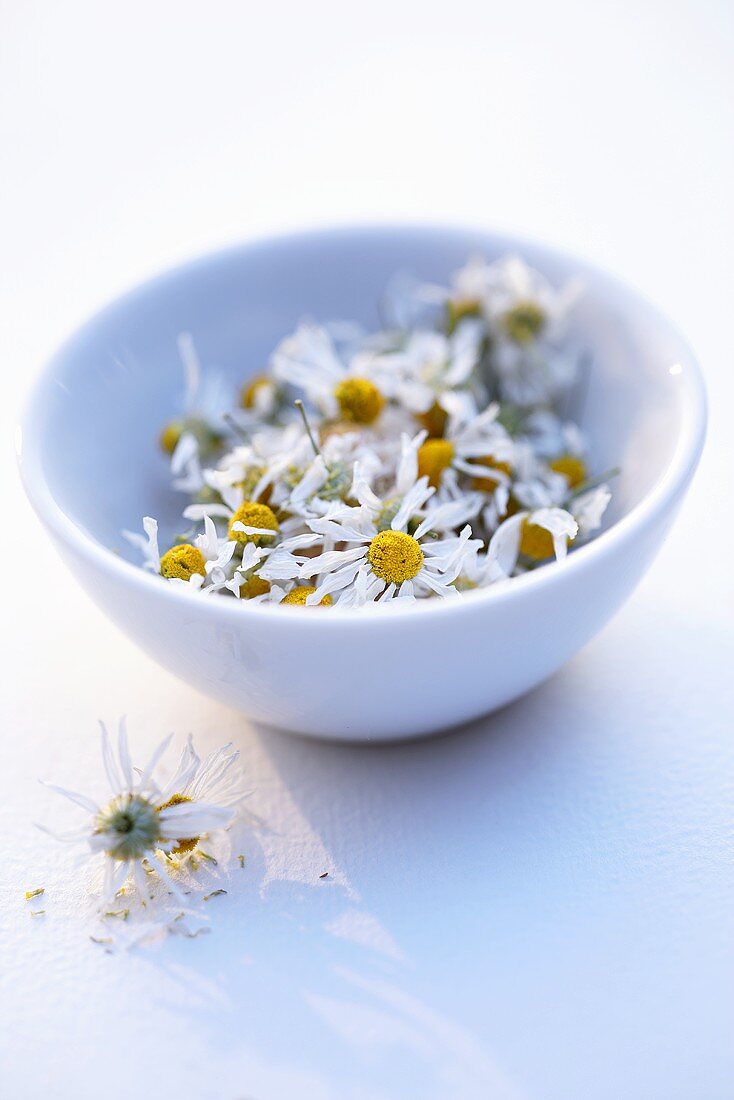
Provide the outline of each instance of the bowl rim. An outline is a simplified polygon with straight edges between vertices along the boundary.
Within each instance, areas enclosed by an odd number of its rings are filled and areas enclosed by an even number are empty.
[[[58,504],[42,472],[40,418],[44,392],[56,359],[81,336],[105,321],[109,314],[208,265],[240,253],[358,235],[408,233],[434,236],[459,234],[494,240],[521,253],[529,250],[577,266],[643,307],[673,338],[678,347],[678,361],[669,368],[678,378],[681,417],[676,445],[665,469],[639,502],[595,538],[571,552],[563,561],[556,561],[502,583],[464,593],[463,598],[391,602],[387,616],[384,607],[330,608],[328,614],[302,617],[300,607],[287,608],[285,618],[270,605],[248,604],[244,612],[239,600],[211,599],[198,594],[197,613],[241,617],[245,614],[270,623],[287,622],[289,631],[300,618],[310,629],[326,630],[355,619],[365,626],[407,617],[445,615],[501,602],[573,574],[606,557],[671,508],[681,498],[698,465],[705,440],[707,420],[706,388],[700,366],[685,338],[662,311],[626,281],[573,253],[535,240],[483,226],[402,220],[343,224],[249,237],[232,245],[207,252],[166,269],[132,286],[95,311],[62,342],[35,375],[16,426],[15,449],[22,483],[33,508],[54,537],[83,558],[91,559],[101,572],[131,583],[191,610],[190,600],[197,597],[178,586],[161,584],[158,576],[123,558],[75,524]]]

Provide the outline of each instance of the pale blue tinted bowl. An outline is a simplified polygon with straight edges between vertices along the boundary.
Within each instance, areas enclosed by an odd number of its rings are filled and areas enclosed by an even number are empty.
[[[654,308],[616,280],[556,251],[482,231],[428,227],[390,226],[319,231],[248,244],[195,261],[136,288],[97,315],[63,346],[39,376],[21,425],[20,465],[28,495],[64,559],[93,599],[148,653],[182,678],[255,719],[312,735],[384,739],[424,733],[475,717],[515,698],[552,673],[597,631],[627,597],[654,557],[698,462],[705,431],[705,395],[697,363],[681,336]],[[590,383],[580,415],[592,441],[594,468],[622,467],[606,532],[562,563],[456,601],[433,600],[379,614],[335,609],[315,613],[190,596],[143,572],[121,529],[139,530],[145,513],[160,518],[162,546],[181,526],[182,497],[171,490],[168,468],[157,446],[158,434],[180,403],[183,382],[176,337],[190,331],[204,365],[224,371],[235,393],[246,377],[263,369],[275,344],[306,315],[321,321],[346,318],[377,326],[377,305],[387,282],[398,270],[441,283],[475,251],[491,258],[516,250],[556,282],[580,273],[587,288],[577,312],[576,336],[594,357]]]

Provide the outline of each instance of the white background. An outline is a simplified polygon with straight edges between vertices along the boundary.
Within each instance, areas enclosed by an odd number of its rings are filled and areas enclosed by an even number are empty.
[[[0,194],[3,428],[2,643],[2,1093],[15,1098],[179,1097],[183,1100],[477,1100],[488,1097],[533,1100],[723,1100],[734,1094],[730,842],[732,697],[733,231],[734,8],[724,0],[411,4],[387,3],[61,3],[3,0],[0,40]],[[645,583],[610,627],[551,682],[500,715],[432,742],[378,749],[311,744],[256,728],[157,669],[101,617],[64,572],[20,493],[9,447],[15,413],[34,371],[63,336],[99,305],[136,281],[201,250],[287,227],[400,216],[474,223],[524,233],[578,252],[627,277],[675,318],[701,357],[711,395],[711,429],[703,463],[679,522]],[[62,823],[64,808],[35,783],[38,775],[91,791],[100,780],[94,720],[126,712],[140,757],[168,730],[193,731],[204,749],[235,738],[255,786],[252,802],[272,831],[241,840],[249,861],[217,902],[213,935],[128,955],[106,955],[90,942],[85,887],[67,852],[32,829],[33,820]],[[30,918],[22,891],[45,884],[45,918]]]

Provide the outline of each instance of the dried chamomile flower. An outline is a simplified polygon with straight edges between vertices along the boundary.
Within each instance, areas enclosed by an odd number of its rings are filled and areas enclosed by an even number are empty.
[[[188,332],[179,335],[178,348],[184,370],[185,388],[180,414],[162,427],[159,439],[161,449],[170,456],[174,487],[194,493],[201,485],[201,471],[200,460],[212,456],[223,443],[224,435],[222,418],[231,401],[229,390],[224,376],[216,372],[203,372],[192,337]]]
[[[279,388],[275,380],[264,373],[256,375],[242,387],[241,396],[241,406],[249,413],[264,419],[270,418],[276,411],[279,398]]]
[[[513,467],[517,448],[498,420],[499,404],[493,403],[482,412],[467,419],[454,419],[449,421],[444,437],[439,439],[430,438],[423,443],[418,452],[418,474],[427,476],[431,485],[438,488],[447,472],[452,469],[457,474],[469,475],[475,488],[477,481],[483,478],[489,479],[496,484],[506,483],[508,475],[503,473],[502,466]]]
[[[202,762],[188,739],[173,777],[163,786],[157,782],[157,769],[171,741],[170,736],[160,743],[144,768],[136,769],[131,760],[124,720],[119,725],[116,751],[104,723],[100,723],[102,756],[109,789],[105,797],[99,800],[50,784],[44,784],[74,803],[88,816],[79,828],[59,838],[83,844],[91,857],[100,857],[104,870],[102,904],[108,908],[127,881],[132,878],[142,899],[149,897],[146,874],[157,874],[169,892],[185,905],[185,899],[171,872],[170,855],[180,856],[193,852],[202,841],[231,824],[244,793],[236,764],[238,754],[228,746],[213,753]]]
[[[327,417],[343,419],[361,425],[371,425],[377,420],[385,404],[385,399],[375,381],[361,373],[358,364],[349,364],[342,361],[328,332],[324,328],[311,324],[303,324],[274,351],[272,363],[274,376],[281,382],[288,383],[302,391],[310,403]]]
[[[168,579],[174,578],[189,581],[194,574],[205,577],[205,558],[198,548],[187,543],[183,543],[173,547],[160,558],[160,571],[162,576]]]
[[[359,508],[346,507],[324,519],[311,521],[312,529],[344,545],[346,549],[327,551],[309,560],[300,570],[303,578],[321,577],[319,588],[307,597],[306,604],[320,602],[319,597],[324,592],[337,592],[353,586],[347,605],[359,605],[369,602],[402,599],[412,600],[425,593],[446,596],[457,595],[452,583],[462,571],[463,559],[481,542],[471,539],[471,529],[466,525],[458,537],[435,538],[433,518],[425,519],[409,534],[408,527],[413,514],[412,508],[405,502],[388,529],[379,531],[372,520]]]
[[[228,529],[230,538],[239,543],[244,544],[250,542],[259,545],[270,543],[279,529],[278,518],[269,506],[257,501],[245,501],[234,513],[229,523]]]

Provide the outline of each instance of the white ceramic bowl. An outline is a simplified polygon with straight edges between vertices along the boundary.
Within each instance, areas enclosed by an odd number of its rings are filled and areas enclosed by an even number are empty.
[[[35,385],[23,422],[19,458],[26,491],[64,561],[99,606],[155,660],[195,687],[264,723],[327,738],[385,740],[426,733],[465,721],[508,703],[550,676],[609,620],[641,579],[666,535],[699,459],[705,432],[705,394],[697,363],[682,338],[656,310],[619,282],[576,260],[528,243],[477,231],[392,226],[314,232],[249,244],[193,262],[132,291],[93,318],[52,358]],[[443,280],[475,251],[494,257],[515,249],[555,281],[581,273],[587,285],[575,326],[594,358],[582,420],[594,445],[594,469],[622,466],[606,531],[566,559],[499,586],[449,601],[436,599],[383,612],[332,609],[326,613],[193,597],[141,571],[119,531],[140,528],[142,515],[154,514],[176,531],[182,497],[169,491],[166,465],[157,450],[156,438],[183,387],[175,339],[183,329],[192,333],[204,364],[219,366],[236,382],[261,369],[275,343],[306,314],[318,319],[353,318],[375,325],[377,301],[389,277],[402,268],[428,280]]]

